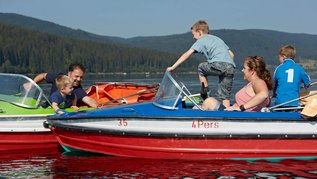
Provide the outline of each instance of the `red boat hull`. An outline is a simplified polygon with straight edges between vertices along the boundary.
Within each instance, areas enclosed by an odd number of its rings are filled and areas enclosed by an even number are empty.
[[[315,139],[255,139],[247,139],[239,138],[234,139],[226,138],[219,139],[213,138],[195,138],[185,137],[187,138],[170,137],[166,138],[162,137],[140,136],[134,136],[102,134],[91,132],[83,132],[71,130],[65,130],[53,127],[52,130],[56,135],[60,144],[67,147],[86,151],[118,156],[142,158],[176,159],[217,159],[260,158],[279,158],[313,156],[317,156],[317,143]]]
[[[49,131],[45,132],[1,132],[0,135],[0,153],[27,152],[47,151],[49,150],[52,152],[57,152],[59,147],[58,148],[59,145],[54,135]]]

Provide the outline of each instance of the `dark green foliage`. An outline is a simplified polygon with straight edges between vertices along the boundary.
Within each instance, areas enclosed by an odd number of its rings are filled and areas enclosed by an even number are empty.
[[[138,72],[159,71],[163,72],[166,68],[174,63],[178,56],[169,53],[148,49],[144,49],[117,45],[115,44],[100,43],[89,41],[79,40],[47,34],[47,33],[23,29],[18,27],[0,24],[0,72],[29,73],[37,73],[45,71],[66,71],[69,64],[73,62],[80,62],[87,68],[87,72],[96,73],[119,72]],[[188,69],[195,70],[192,66],[197,66],[194,61],[189,61],[188,63],[184,64],[180,70]]]
[[[73,62],[82,62],[87,68],[87,72],[97,73],[118,72],[144,72],[155,71],[162,72],[176,61],[181,54],[190,48],[194,41],[190,32],[182,34],[153,37],[136,37],[128,39],[123,38],[97,35],[80,30],[76,30],[45,21],[40,20],[16,14],[6,13],[0,13],[0,72],[33,73],[37,73],[45,71],[57,71],[66,70],[68,65]],[[261,55],[266,59],[266,63],[273,69],[278,63],[278,48],[285,44],[293,44],[297,49],[297,55],[296,59],[303,63],[308,59],[313,60],[317,60],[317,52],[315,49],[317,45],[317,35],[287,33],[268,30],[257,30],[212,30],[210,33],[223,39],[235,54],[235,60],[238,69],[242,69],[244,58],[247,56]],[[205,60],[203,55],[194,55],[192,59],[188,60],[179,67],[176,71],[197,71],[198,62]]]

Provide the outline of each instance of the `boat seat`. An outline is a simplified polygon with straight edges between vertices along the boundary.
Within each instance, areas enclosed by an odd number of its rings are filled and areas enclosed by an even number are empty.
[[[309,96],[300,100],[301,103],[304,104],[305,104],[314,99],[317,99],[317,94],[315,95]],[[317,93],[317,90],[310,90],[312,91],[301,93],[300,92],[300,97],[310,95],[316,93]]]
[[[305,118],[315,118],[317,114],[317,98],[314,98],[312,99],[308,102],[306,103],[304,108],[301,113],[301,115]]]

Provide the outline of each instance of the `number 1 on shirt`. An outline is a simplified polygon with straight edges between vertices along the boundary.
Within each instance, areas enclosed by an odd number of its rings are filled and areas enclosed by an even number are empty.
[[[294,74],[294,69],[289,69],[284,72],[286,72],[288,76],[287,77],[287,82],[292,83],[293,82]]]

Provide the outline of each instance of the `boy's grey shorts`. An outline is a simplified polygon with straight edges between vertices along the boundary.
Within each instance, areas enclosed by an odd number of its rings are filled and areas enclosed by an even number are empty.
[[[205,76],[207,79],[207,76],[219,76],[219,80],[218,89],[216,94],[218,98],[222,99],[230,99],[230,95],[231,93],[234,76],[235,68],[232,64],[225,62],[214,62],[210,63],[206,62],[202,62],[204,63],[200,63],[198,67],[198,71],[200,76]]]

